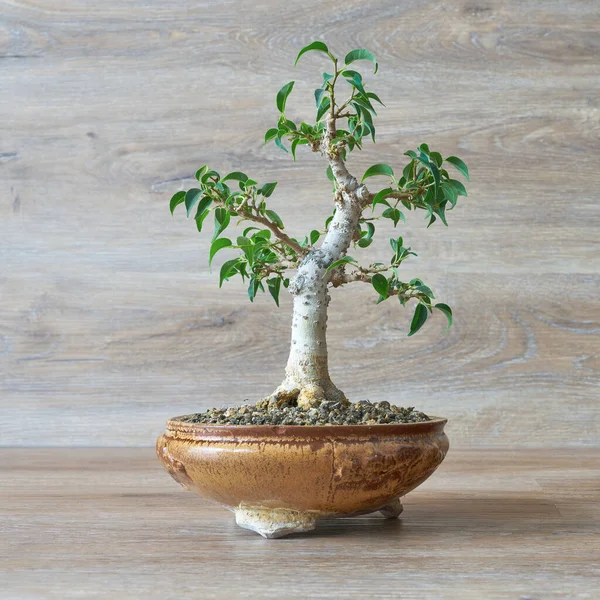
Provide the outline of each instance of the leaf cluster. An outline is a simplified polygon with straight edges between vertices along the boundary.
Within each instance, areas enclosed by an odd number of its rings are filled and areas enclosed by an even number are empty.
[[[198,187],[175,193],[170,202],[171,213],[180,204],[184,204],[189,218],[193,212],[198,231],[202,231],[205,222],[211,214],[214,228],[209,254],[209,265],[221,249],[237,250],[238,256],[224,262],[220,270],[219,285],[236,274],[248,281],[248,296],[252,302],[258,291],[269,291],[278,305],[280,288],[289,284],[285,271],[298,265],[302,259],[318,242],[324,231],[313,230],[301,241],[288,237],[281,217],[266,204],[278,182],[260,184],[241,172],[233,172],[221,178],[218,172],[205,166],[196,173]],[[322,83],[314,91],[315,109],[314,120],[297,123],[286,116],[289,98],[294,88],[295,81],[287,82],[276,94],[275,102],[279,115],[276,125],[265,132],[264,143],[272,142],[283,151],[290,152],[295,162],[298,146],[307,146],[314,152],[320,152],[329,159],[326,175],[333,183],[335,193],[340,194],[332,169],[335,159],[347,160],[349,153],[356,149],[361,150],[365,138],[376,139],[375,119],[377,115],[376,105],[384,106],[378,95],[370,89],[356,63],[368,60],[377,74],[378,64],[374,55],[366,49],[356,49],[347,53],[343,61],[335,57],[324,42],[316,41],[300,49],[295,64],[307,53],[316,52],[326,57],[332,64],[322,75]],[[405,211],[423,210],[430,227],[437,219],[447,226],[447,212],[455,207],[460,197],[468,195],[464,184],[450,175],[457,170],[468,182],[469,174],[466,162],[455,156],[445,157],[424,143],[404,153],[409,159],[398,178],[389,164],[380,163],[370,166],[363,175],[361,201],[366,198],[372,210],[372,216],[362,214],[354,238],[355,247],[366,248],[373,243],[378,219],[389,219],[395,226],[406,220]],[[399,275],[399,267],[404,260],[416,254],[399,237],[389,240],[393,253],[388,266],[378,262],[364,269],[352,256],[345,256],[328,266],[339,285],[353,281],[366,281],[378,292],[378,303],[396,295],[403,306],[412,299],[418,300],[409,335],[416,334],[434,308],[444,313],[450,326],[452,322],[452,310],[444,303],[435,304],[432,290],[417,278],[404,282]],[[369,192],[364,182],[374,177],[386,177],[390,181],[386,187],[374,193]],[[240,236],[229,238],[224,235],[231,223],[253,222]],[[346,266],[356,269],[345,277]],[[346,87],[340,101],[340,83]],[[335,213],[326,220],[324,233]]]
[[[177,205],[184,204],[189,218],[195,210],[194,220],[200,233],[209,215],[213,216],[213,233],[209,253],[209,266],[219,251],[229,248],[240,251],[236,258],[225,261],[220,269],[219,286],[234,275],[240,275],[244,281],[248,279],[248,296],[252,302],[259,290],[265,292],[265,285],[278,305],[281,286],[287,287],[289,280],[284,274],[287,268],[296,264],[300,257],[295,250],[275,236],[273,232],[283,235],[284,223],[278,214],[267,206],[267,201],[277,186],[277,182],[270,182],[260,185],[243,172],[233,172],[221,177],[217,171],[210,169],[205,165],[195,173],[200,187],[178,192],[171,198],[170,207],[172,215]],[[237,224],[250,220],[257,224],[245,228],[241,236],[236,236],[235,241],[222,235],[233,223]],[[297,241],[290,238],[299,247]]]
[[[414,299],[418,301],[408,335],[412,336],[421,328],[427,319],[428,313],[432,313],[434,308],[443,312],[447,319],[449,329],[452,323],[452,309],[444,303],[432,303],[435,297],[431,289],[418,278],[414,278],[407,282],[401,280],[398,275],[397,267],[392,267],[392,274],[387,276],[382,273],[375,273],[371,279],[372,286],[379,295],[377,303],[383,302],[390,297],[397,296],[401,305],[405,306],[409,300]]]
[[[446,164],[455,168],[469,181],[468,167],[459,157],[451,156],[444,159],[439,152],[430,151],[428,144],[421,144],[416,151],[410,150],[404,153],[411,159],[403,169],[401,178],[396,179],[392,168],[386,164],[376,164],[368,168],[364,174],[362,180],[376,176],[386,176],[390,178],[390,185],[374,194],[372,201],[373,212],[378,205],[385,207],[381,216],[392,220],[395,227],[400,220],[405,221],[405,216],[400,209],[400,205],[407,210],[423,209],[426,213],[425,219],[429,219],[427,227],[431,226],[438,217],[447,227],[446,212],[454,208],[460,196],[468,196],[464,183],[450,177]]]
[[[280,115],[277,126],[269,129],[265,135],[265,143],[272,140],[282,151],[289,152],[283,141],[289,141],[293,159],[296,160],[296,150],[298,145],[309,145],[314,151],[318,150],[326,130],[325,121],[326,114],[330,116],[333,108],[336,118],[347,118],[347,129],[338,129],[335,137],[331,142],[346,159],[346,147],[350,152],[355,148],[361,149],[363,137],[370,136],[375,142],[375,129],[373,118],[376,114],[373,102],[384,105],[375,93],[366,90],[362,75],[350,65],[360,60],[372,61],[376,74],[378,65],[374,55],[366,49],[354,49],[345,56],[344,65],[338,66],[338,60],[329,50],[325,43],[317,41],[303,48],[298,54],[295,63],[307,52],[314,51],[327,55],[333,64],[333,73],[323,72],[322,77],[323,81],[320,87],[314,90],[316,113],[314,123],[303,122],[298,125],[284,116],[287,100],[294,86],[294,81],[287,82],[276,94],[276,105]],[[349,84],[351,92],[349,98],[338,106],[335,105],[335,87],[337,82],[342,80]]]

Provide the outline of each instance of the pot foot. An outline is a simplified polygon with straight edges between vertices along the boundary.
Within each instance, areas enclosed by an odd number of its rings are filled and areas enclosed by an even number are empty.
[[[239,507],[235,510],[236,522],[240,527],[252,530],[267,538],[279,538],[294,533],[310,531],[316,528],[316,516],[310,513],[295,511],[287,509],[275,509],[243,507]]]
[[[379,508],[379,512],[387,519],[394,519],[398,517],[403,511],[403,507],[401,503],[400,498],[397,498],[388,504],[380,509]]]

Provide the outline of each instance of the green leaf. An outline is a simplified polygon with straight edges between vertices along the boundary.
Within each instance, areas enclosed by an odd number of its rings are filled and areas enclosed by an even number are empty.
[[[266,240],[270,240],[272,235],[272,232],[268,229],[264,229],[262,230],[258,230],[257,233],[253,234],[252,238],[261,238]]]
[[[387,175],[394,178],[394,173],[392,169],[389,165],[385,164],[375,164],[368,168],[364,174],[361,180],[362,181],[370,177],[374,176],[383,175]]]
[[[330,108],[330,101],[329,97],[326,97],[322,102],[317,112],[316,118],[316,122],[319,122],[324,115],[325,115]]]
[[[278,129],[276,128],[269,128],[265,134],[264,142],[265,144],[269,141],[276,137],[278,133]]]
[[[260,286],[260,282],[255,276],[251,276],[250,283],[248,289],[248,295],[251,302],[253,302],[253,301]]]
[[[422,283],[421,284],[414,286],[414,290],[424,294],[430,298],[435,298],[435,297],[432,291],[429,287]]]
[[[254,262],[254,252],[256,247],[249,239],[244,236],[238,236],[236,242],[239,247],[243,250],[244,254],[249,265],[252,266]]]
[[[309,144],[309,140],[302,138],[294,138],[291,143],[291,151],[294,161],[296,160],[296,149],[297,145],[305,145]]]
[[[414,161],[411,160],[404,168],[403,171],[403,177],[408,181],[412,180],[413,173]]]
[[[245,173],[241,172],[234,172],[227,174],[220,182],[224,182],[228,180],[234,180],[242,182],[246,182],[249,178],[248,177]]]
[[[281,138],[279,136],[275,138],[275,144],[281,149],[287,153],[288,151],[282,143],[281,140]]]
[[[374,65],[374,73],[376,73],[378,69],[378,65],[375,57],[372,53],[365,49],[355,49],[348,53],[345,58],[345,64],[348,65],[357,60],[370,60]]]
[[[367,92],[366,95],[369,98],[374,100],[383,106],[385,106],[384,104],[376,94],[372,92]]]
[[[396,208],[386,208],[382,213],[382,217],[392,219],[395,227],[397,224],[401,218],[405,223],[405,218],[401,211]]]
[[[317,88],[319,89],[315,89],[314,93],[316,105],[317,110],[318,109],[324,97],[325,97],[326,91],[324,88]]]
[[[356,244],[361,248],[365,248],[371,245],[375,231],[375,226],[372,222],[368,221],[364,224],[368,227],[366,231],[361,230],[361,239]]]
[[[468,182],[470,181],[468,169],[467,165],[459,158],[455,156],[451,156],[444,159],[451,164],[464,175]]]
[[[373,238],[375,231],[375,225],[371,222],[366,222],[367,230],[366,232],[361,232],[362,238],[363,239],[370,240]]]
[[[241,258],[237,258],[224,262],[220,270],[220,276],[219,287],[221,287],[224,280],[228,279],[231,275],[235,273],[237,267],[240,262]]]
[[[196,226],[198,231],[201,232],[204,221],[210,212],[209,207],[212,202],[212,198],[205,196],[199,201],[195,217]]]
[[[332,171],[331,166],[328,166],[326,170],[326,174],[328,179],[333,182],[335,183],[335,178]]]
[[[380,273],[377,273],[372,276],[371,282],[375,290],[385,299],[387,298],[389,289],[389,285],[388,281],[386,277]]]
[[[416,308],[410,327],[410,331],[408,336],[411,336],[417,332],[422,326],[425,322],[427,318],[427,310],[424,305],[419,303]]]
[[[355,89],[359,92],[359,96],[362,96],[366,101],[369,106],[370,102],[366,95],[367,93],[363,85],[362,77],[357,71],[347,70],[342,73],[348,83]]]
[[[460,196],[467,196],[467,192],[465,187],[460,181],[452,179],[449,179],[448,182],[456,191],[459,197]]]
[[[278,110],[282,113],[284,112],[287,99],[294,86],[294,81],[291,81],[282,87],[277,94],[276,103]]]
[[[315,245],[319,239],[321,235],[319,231],[313,229],[310,233],[310,241],[311,245]]]
[[[301,139],[300,138],[296,138],[292,140],[291,145],[291,152],[293,157],[294,163],[296,160],[296,148],[299,143],[300,143]]]
[[[290,131],[296,131],[297,129],[296,124],[292,121],[288,119],[283,119],[283,124],[285,124],[285,127]]]
[[[184,191],[177,191],[172,197],[170,201],[170,211],[173,216],[174,210],[179,204],[183,203],[185,198],[186,192]]]
[[[357,81],[362,85],[362,75],[357,71],[350,69],[344,69],[340,74],[346,78],[352,79],[352,78],[356,77]]]
[[[303,134],[310,135],[314,132],[314,128],[307,123],[305,122],[301,122],[300,126],[300,130]]]
[[[211,178],[217,181],[219,180],[219,173],[213,170],[208,170],[203,174],[201,178],[201,182],[202,184],[206,184]]]
[[[375,128],[372,122],[373,121],[369,122],[364,122],[363,125],[370,133],[372,138],[373,143],[375,143]],[[366,113],[363,113],[363,117],[364,115]]]
[[[215,241],[224,230],[226,229],[230,222],[230,215],[229,211],[222,207],[216,207],[214,214],[214,220],[215,230],[213,236],[212,241]]]
[[[390,238],[390,245],[394,253],[396,254],[398,253],[398,249],[402,247],[403,245],[403,238],[401,237],[396,238],[398,239]]]
[[[275,223],[280,229],[284,229],[284,225],[281,219],[277,213],[274,211],[269,209],[265,211],[265,213],[271,221]]]
[[[442,167],[443,159],[440,153],[436,152],[430,152],[430,157],[434,159],[435,162],[438,167]]]
[[[434,181],[434,188],[436,194],[438,189],[439,188],[440,180],[440,174],[439,169],[435,163],[433,162],[429,162],[426,166],[431,173],[433,177]]]
[[[204,211],[201,213],[197,213],[195,217],[195,220],[198,232],[201,232],[204,221],[210,212],[211,211]]]
[[[296,58],[294,65],[295,66],[302,55],[310,51],[317,51],[322,52],[329,55],[329,51],[327,45],[319,41],[315,41],[301,49]]]
[[[210,247],[209,258],[209,267],[211,266],[213,258],[218,251],[224,248],[232,246],[232,241],[227,238],[219,238],[212,243]]]
[[[357,261],[352,257],[347,255],[340,259],[336,261],[335,261],[327,268],[326,273],[327,273],[336,268],[344,264],[351,263],[357,264]]]
[[[195,217],[196,219],[201,214],[205,212],[212,202],[212,199],[208,196],[204,196],[200,201],[198,204],[197,211]]]
[[[433,209],[436,214],[438,215],[440,219],[446,227],[448,226],[447,221],[445,215],[445,209],[446,201],[444,201],[437,206]]]
[[[436,198],[436,193],[433,188],[430,187],[427,191],[424,197],[421,196],[420,201],[426,206],[421,208],[427,208],[429,214],[431,211],[431,207],[435,204]]]
[[[270,278],[272,279],[267,280],[267,284],[269,291],[275,302],[279,308],[279,297],[282,279],[280,277]]]
[[[228,185],[220,181],[213,185],[215,189],[219,191],[220,194],[228,197],[228,198],[232,196],[238,192],[235,192],[231,193],[231,191]],[[243,182],[239,182],[240,187],[241,187],[245,184]]]
[[[185,194],[185,198],[184,200],[187,212],[188,218],[194,206],[199,199],[203,194],[202,190],[196,188],[188,190]]]
[[[458,194],[455,188],[451,185],[446,182],[442,182],[440,187],[444,196],[450,203],[454,207],[457,201]]]
[[[202,176],[207,168],[207,165],[203,165],[201,168],[196,171],[195,176],[198,181],[200,181]]]
[[[453,319],[452,315],[452,311],[450,307],[446,304],[442,303],[437,303],[434,307],[444,313],[446,317],[448,322],[448,327],[447,325],[446,331],[451,327]]]
[[[377,114],[374,108],[370,102],[367,97],[361,94],[354,97],[352,104],[356,109],[356,105],[358,105],[362,108],[368,113],[372,113],[375,115]],[[369,114],[369,117],[367,117],[367,120],[372,123],[372,118]]]
[[[372,207],[374,209],[376,205],[382,203],[389,207],[389,203],[385,199],[387,196],[395,191],[393,188],[385,188],[379,191],[373,198]]]
[[[265,197],[270,197],[274,190],[277,185],[278,182],[273,182],[269,183],[265,183],[258,191],[258,193],[263,195]]]
[[[355,97],[351,103],[351,104],[360,116],[362,119],[363,125],[372,126],[373,122],[371,113],[364,103],[359,101],[358,97]]]

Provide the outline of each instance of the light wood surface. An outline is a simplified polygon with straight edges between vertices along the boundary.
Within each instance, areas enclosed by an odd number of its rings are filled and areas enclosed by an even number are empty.
[[[97,445],[151,445],[167,417],[264,396],[280,382],[287,354],[290,301],[277,311],[266,296],[250,304],[241,285],[229,283],[221,293],[207,266],[207,239],[179,214],[172,220],[166,204],[174,191],[191,185],[194,170],[206,162],[223,171],[242,169],[262,181],[280,181],[272,204],[298,236],[323,223],[331,208],[328,182],[319,158],[302,152],[298,163],[260,140],[276,118],[275,93],[284,82],[298,81],[287,106],[292,119],[312,116],[312,91],[325,65],[317,55],[307,55],[295,69],[291,65],[300,46],[322,37],[337,54],[358,46],[372,49],[380,60],[380,74],[366,77],[388,106],[378,113],[379,142],[350,163],[357,174],[374,161],[403,166],[402,152],[424,141],[447,156],[456,153],[469,163],[473,181],[468,199],[450,215],[450,228],[426,227],[414,215],[400,233],[420,256],[403,267],[407,277],[420,276],[455,310],[455,326],[446,336],[441,313],[414,338],[406,338],[411,314],[392,301],[376,307],[374,293],[361,284],[333,294],[330,334],[332,377],[354,399],[390,400],[451,418],[447,431],[453,443],[488,445],[591,445],[599,442],[600,324],[600,209],[597,178],[600,144],[600,12],[597,0],[486,0],[368,2],[364,0],[270,0],[142,1],[11,0],[0,2],[0,444]],[[361,254],[366,262],[387,255],[387,228],[378,243]]]
[[[224,599],[284,599],[331,598],[431,600],[595,600],[600,589],[600,486],[598,449],[538,450],[451,450],[437,474],[404,499],[405,511],[399,521],[388,521],[376,516],[322,522],[314,532],[271,541],[235,526],[232,514],[182,490],[163,472],[150,448],[0,449],[0,597],[4,599]]]

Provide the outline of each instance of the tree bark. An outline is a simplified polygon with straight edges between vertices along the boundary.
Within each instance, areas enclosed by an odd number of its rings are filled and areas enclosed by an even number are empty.
[[[331,94],[331,108],[326,131],[322,141],[321,150],[327,158],[336,182],[337,190],[334,198],[336,210],[321,246],[313,249],[305,256],[289,286],[289,290],[294,297],[291,348],[286,368],[285,379],[270,398],[276,403],[292,401],[305,408],[319,404],[322,400],[331,400],[349,403],[344,394],[331,380],[328,367],[328,356],[326,339],[327,313],[330,300],[328,286],[332,273],[326,271],[330,265],[346,255],[357,229],[362,211],[368,200],[368,190],[349,173],[338,151],[330,143],[335,139],[336,131],[335,100]]]
[[[323,399],[348,402],[342,391],[332,382],[329,374],[326,335],[328,305],[330,301],[328,286],[331,273],[326,270],[332,263],[346,255],[356,230],[362,209],[357,201],[341,193],[336,200],[336,212],[329,226],[328,231],[320,247],[312,249],[300,265],[296,275],[290,283],[289,290],[294,297],[293,310],[291,348],[286,370],[286,377],[274,394],[275,400],[296,400],[299,406],[307,407],[319,404]]]

